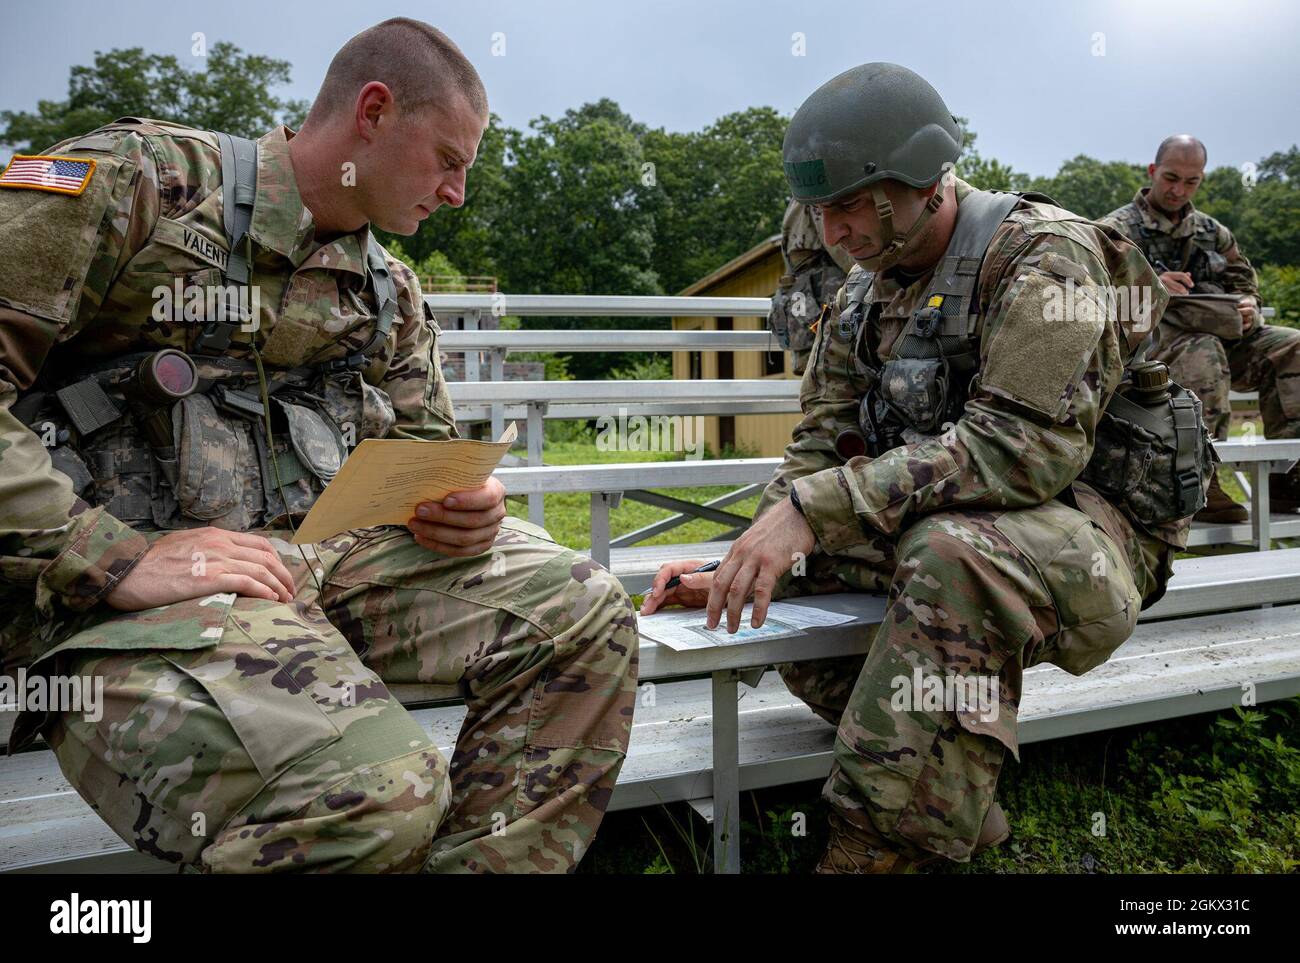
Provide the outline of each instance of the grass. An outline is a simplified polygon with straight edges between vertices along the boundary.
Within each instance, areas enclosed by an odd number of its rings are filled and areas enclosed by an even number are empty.
[[[548,424],[548,434],[544,449],[544,459],[548,465],[596,464],[684,460],[683,452],[646,452],[602,451],[597,448],[595,433],[568,431],[558,437]],[[577,548],[590,546],[590,495],[581,494],[548,494],[544,496],[546,528],[559,544]],[[610,513],[611,535],[616,537],[671,516],[674,512],[633,501],[625,497],[618,508]],[[721,524],[697,519],[640,543],[647,545],[685,543],[706,541],[725,533],[728,529]],[[733,487],[726,485],[662,490],[664,494],[692,502],[701,503],[733,491]],[[754,496],[725,508],[748,519],[758,505],[758,496]],[[527,517],[527,500],[521,496],[508,499],[511,512],[520,517]],[[752,453],[728,451],[720,457],[752,457]]]
[[[942,865],[926,871],[942,873],[1214,873],[1295,872],[1300,866],[1300,698],[1025,746],[1020,765],[1008,757],[997,792],[1012,827],[1011,840],[965,864]],[[683,803],[609,814],[578,871],[585,873],[710,873],[710,828]],[[812,871],[826,843],[826,814],[818,783],[805,783],[746,793],[742,796],[741,852],[745,873],[800,874]],[[548,426],[546,462],[557,465],[680,459],[680,452],[599,452],[592,432]],[[589,498],[585,495],[547,495],[546,526],[560,543],[581,548],[590,543]],[[611,530],[617,536],[668,516],[670,512],[626,500],[611,515]],[[724,526],[698,519],[651,539],[647,545],[702,541],[724,533]],[[671,490],[669,494],[699,503],[726,493],[726,486]],[[1229,469],[1219,472],[1226,491],[1245,501]],[[758,503],[756,496],[729,509],[747,517]],[[1230,434],[1241,436],[1244,424],[1236,421]],[[513,512],[527,514],[522,499]]]
[[[1019,766],[1008,756],[997,794],[1013,829],[1010,840],[964,864],[942,864],[923,871],[939,873],[1286,873],[1300,869],[1300,698],[1025,746]],[[586,873],[698,873],[710,871],[709,828],[683,803],[610,814],[578,871]],[[805,783],[742,794],[741,870],[755,874],[802,874],[812,871],[826,842],[826,812],[818,784]]]

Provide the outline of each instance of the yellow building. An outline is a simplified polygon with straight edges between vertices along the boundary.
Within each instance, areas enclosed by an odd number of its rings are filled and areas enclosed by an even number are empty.
[[[783,269],[779,235],[774,235],[680,292],[684,296],[749,297],[770,297],[775,291]],[[673,379],[728,379],[793,378],[791,352],[777,350],[771,352],[749,351],[724,352],[712,351],[673,351]],[[800,416],[791,414],[776,414],[705,417],[705,442],[716,454],[728,445],[757,457],[776,457],[781,455]],[[677,317],[673,319],[673,330],[766,330],[766,318],[737,318]]]

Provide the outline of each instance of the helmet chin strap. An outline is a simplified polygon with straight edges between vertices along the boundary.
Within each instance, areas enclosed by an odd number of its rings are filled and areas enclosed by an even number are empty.
[[[880,254],[859,261],[863,268],[876,273],[889,269],[899,261],[907,244],[918,235],[930,218],[944,202],[944,189],[941,183],[927,202],[923,210],[909,230],[900,236],[896,233],[893,222],[893,208],[880,183],[876,182],[870,185],[881,227],[883,248]]]

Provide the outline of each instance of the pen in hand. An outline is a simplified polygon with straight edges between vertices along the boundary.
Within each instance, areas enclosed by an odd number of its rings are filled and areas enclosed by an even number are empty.
[[[700,567],[692,572],[683,574],[700,574],[714,571],[720,566],[721,560],[715,560]],[[665,586],[664,592],[666,592],[680,585],[681,575],[675,575],[669,579]]]

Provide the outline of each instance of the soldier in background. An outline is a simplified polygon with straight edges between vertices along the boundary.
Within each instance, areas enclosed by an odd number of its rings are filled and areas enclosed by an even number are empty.
[[[1147,171],[1152,182],[1137,193],[1132,202],[1110,213],[1100,221],[1121,231],[1141,248],[1173,298],[1157,331],[1157,342],[1148,356],[1168,364],[1172,379],[1194,391],[1201,399],[1206,427],[1218,441],[1228,438],[1231,411],[1230,390],[1257,391],[1265,435],[1270,438],[1300,438],[1300,330],[1266,324],[1261,315],[1256,273],[1226,226],[1193,206],[1192,200],[1203,181],[1208,156],[1204,145],[1193,136],[1177,135],[1164,139]],[[1199,522],[1245,522],[1248,513],[1222,490],[1216,476],[1212,481],[1206,507],[1195,516]],[[1294,470],[1286,475],[1270,475],[1270,499],[1273,512],[1300,511],[1300,475]]]
[[[507,516],[500,481],[420,505],[406,525],[350,531],[303,549],[290,545],[291,519],[301,519],[347,455],[348,438],[452,439],[457,432],[437,349],[438,329],[412,272],[381,249],[370,226],[409,235],[442,204],[459,207],[489,111],[476,70],[444,34],[421,22],[398,17],[354,36],[337,54],[301,131],[276,128],[253,143],[170,123],[127,118],[12,164],[0,182],[0,600],[9,618],[0,631],[0,670],[103,679],[103,718],[67,711],[19,716],[10,751],[42,732],[68,780],[131,847],[175,864],[217,872],[326,871],[571,872],[588,848],[603,815],[630,738],[637,646],[634,611],[619,582],[589,559],[557,546],[541,528]],[[386,683],[455,685],[468,710],[449,764]],[[214,288],[259,293],[257,313],[225,316]]]
[[[813,208],[792,199],[783,218],[781,244],[784,272],[774,293],[768,321],[769,327],[783,346],[793,353],[793,374],[802,376],[815,336],[815,330],[854,262],[843,250],[835,246],[828,247],[823,243],[821,227]]]

